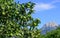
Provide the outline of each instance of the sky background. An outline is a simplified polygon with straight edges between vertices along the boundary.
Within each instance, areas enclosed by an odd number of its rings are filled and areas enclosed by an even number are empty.
[[[30,1],[35,3],[36,4],[34,8],[35,12],[32,16],[34,17],[32,18],[38,18],[42,21],[41,22],[38,27],[38,28],[42,28],[44,24],[50,22],[54,22],[58,24],[60,24],[60,0],[14,0],[17,2],[19,1],[19,3],[25,3]]]

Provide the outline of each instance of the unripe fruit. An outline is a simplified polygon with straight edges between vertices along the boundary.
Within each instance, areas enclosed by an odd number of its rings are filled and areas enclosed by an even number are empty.
[[[32,4],[28,3],[29,6]]]
[[[29,2],[27,6],[29,8],[31,4]]]
[[[29,8],[31,6],[26,6]]]
[[[5,15],[5,12],[2,12],[3,15]]]
[[[12,32],[10,35],[13,36]]]
[[[20,4],[18,4],[18,7],[20,7]]]
[[[26,19],[25,15],[24,18],[25,19]]]
[[[35,22],[34,25],[37,25]]]
[[[7,5],[7,3],[4,4]]]
[[[21,18],[23,18],[22,15]]]
[[[19,14],[19,12],[16,12],[16,14]]]
[[[24,5],[21,6],[24,8]]]

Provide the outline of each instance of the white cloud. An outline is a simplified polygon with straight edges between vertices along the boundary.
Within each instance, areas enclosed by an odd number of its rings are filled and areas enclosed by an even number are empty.
[[[53,4],[59,2],[60,2],[60,0],[54,0],[50,3]]]
[[[55,8],[56,8],[55,2],[56,3],[60,2],[60,0],[54,0],[49,3],[37,3],[34,8],[34,10],[38,11],[49,10]]]
[[[40,3],[39,5],[39,3],[35,5],[34,10],[39,11],[44,10],[48,10],[54,8],[55,8],[55,6],[51,4],[44,3]]]

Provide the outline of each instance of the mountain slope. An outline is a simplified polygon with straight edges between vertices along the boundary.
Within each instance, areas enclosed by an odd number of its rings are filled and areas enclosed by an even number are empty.
[[[54,22],[50,22],[45,24],[44,25],[41,29],[41,33],[44,34],[45,34],[50,31],[56,29],[58,26],[59,25]]]

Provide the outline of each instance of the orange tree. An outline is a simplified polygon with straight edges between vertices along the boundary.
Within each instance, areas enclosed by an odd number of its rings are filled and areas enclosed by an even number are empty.
[[[35,4],[31,2],[19,4],[19,3],[14,2],[14,0],[0,0],[0,38],[8,38],[12,37],[21,38],[40,38],[40,31],[41,30],[37,29],[37,27],[40,21],[38,20],[40,19],[32,19],[34,18],[30,15],[33,13],[34,13],[34,12],[33,8]]]

